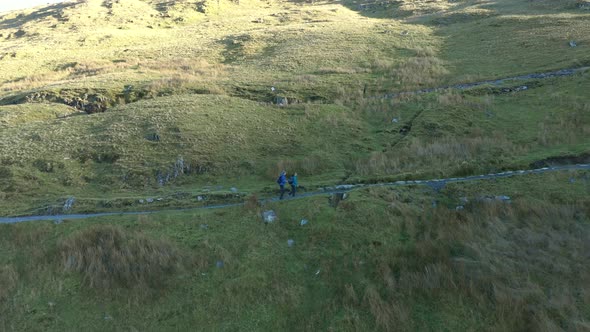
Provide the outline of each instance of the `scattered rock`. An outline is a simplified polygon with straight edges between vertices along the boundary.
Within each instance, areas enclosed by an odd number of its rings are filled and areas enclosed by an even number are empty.
[[[209,224],[201,224],[200,227],[202,229],[207,230],[209,226],[207,225]]]
[[[470,200],[466,197],[460,197],[460,201],[465,204],[466,203],[470,202],[468,201]]]
[[[569,41],[569,46],[573,48],[576,47],[577,47],[577,43],[576,42],[572,40],[573,41]]]
[[[272,210],[267,210],[262,213],[262,216],[265,223],[273,223],[277,218],[277,217],[276,213]]]
[[[69,197],[66,201],[63,207],[63,210],[66,211],[70,210],[72,207],[75,201],[75,198],[73,197]]]
[[[279,106],[287,106],[288,104],[288,99],[285,97],[281,97],[277,96],[275,99],[275,103]]]
[[[157,133],[151,133],[145,136],[145,138],[149,141],[157,142],[160,141],[160,135]]]
[[[403,126],[402,126],[399,131],[399,133],[403,135],[407,135],[411,130],[411,124],[407,124]]]
[[[176,161],[173,168],[174,178],[176,178],[180,175],[185,173],[186,171],[190,171],[190,169],[185,167],[185,165],[184,160],[182,156],[179,156]]]
[[[393,118],[391,122],[394,123],[398,123],[399,122],[398,118]]]
[[[162,198],[157,198],[157,201],[162,201],[164,199]]]
[[[401,32],[400,35],[401,35],[405,36],[409,34],[409,31],[407,30],[405,30]]]
[[[346,193],[333,193],[329,198],[329,202],[330,206],[335,207],[337,207],[340,202],[340,201],[345,200],[348,196],[348,194]]]
[[[571,183],[575,183],[576,181],[576,179],[574,178],[570,178],[569,181]]]
[[[315,274],[315,275],[319,275],[321,270],[319,269],[318,269]]]
[[[502,202],[509,203],[511,202],[511,198],[508,196],[504,195],[501,195],[497,196],[482,196],[476,199],[479,201],[489,203],[496,201]]]
[[[458,205],[455,210],[458,211],[465,209],[464,208],[464,206],[462,205]]]
[[[300,222],[300,226],[304,226],[304,225],[308,224],[308,220],[306,219],[302,219]]]
[[[113,317],[106,313],[105,313],[103,317],[104,320],[108,321],[113,320]]]
[[[219,268],[223,268],[224,266],[224,262],[221,260],[217,260],[216,263],[216,267]]]
[[[197,196],[197,201],[200,202],[204,201],[204,197],[202,196]]]
[[[287,243],[288,245],[288,247],[293,247],[293,246],[295,243],[296,242],[292,239],[288,239]]]
[[[52,308],[56,306],[56,303],[52,301],[49,301],[48,304],[49,307]]]
[[[508,202],[512,201],[510,200],[512,199],[508,196],[504,195],[499,195],[501,196],[495,196],[495,199],[499,201]]]
[[[138,201],[140,204],[144,204],[146,202],[142,199],[138,199],[140,200]]]
[[[264,19],[262,18],[257,18],[252,22],[255,23],[264,23]]]
[[[146,199],[147,203],[153,203],[154,201],[154,199],[152,198],[148,198]]]
[[[231,187],[230,190],[232,193],[237,193],[238,191],[238,189],[234,187]]]

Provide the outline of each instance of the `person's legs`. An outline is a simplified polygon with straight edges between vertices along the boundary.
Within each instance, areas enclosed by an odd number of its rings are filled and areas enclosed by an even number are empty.
[[[283,198],[285,191],[284,185],[280,185],[280,199],[284,199]]]
[[[296,186],[291,185],[293,186],[291,186],[291,191],[290,195],[294,197],[295,197],[296,193]]]

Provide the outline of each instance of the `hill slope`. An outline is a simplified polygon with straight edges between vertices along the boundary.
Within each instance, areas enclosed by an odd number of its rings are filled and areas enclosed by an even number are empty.
[[[442,186],[359,190],[338,204],[322,196],[260,206],[256,197],[274,195],[278,171],[298,172],[303,191],[334,184],[453,177],[568,163],[587,163],[590,155],[590,69],[590,5],[580,0],[367,1],[311,2],[242,0],[238,1],[83,0],[0,15],[0,216],[79,212],[156,210],[247,199],[244,207],[211,211],[104,217],[86,221],[43,222],[0,227],[0,330],[25,330],[209,330],[553,330],[584,331],[590,322],[588,235],[590,185],[588,171],[569,172]],[[563,69],[582,68],[571,75],[539,75],[493,83],[436,88]],[[280,218],[275,224],[263,224],[260,213],[273,208]]]

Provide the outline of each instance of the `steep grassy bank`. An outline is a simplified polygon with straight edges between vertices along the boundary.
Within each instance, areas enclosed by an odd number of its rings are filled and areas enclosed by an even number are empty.
[[[120,106],[103,113],[69,116],[72,108],[51,111],[47,104],[29,104],[0,107],[6,123],[1,126],[4,138],[0,143],[1,180],[0,190],[6,202],[3,214],[44,213],[36,209],[49,205],[62,204],[70,195],[78,198],[73,211],[99,211],[109,207],[107,202],[124,198],[132,205],[149,196],[169,196],[180,191],[192,197],[210,191],[226,191],[235,186],[243,193],[264,193],[272,188],[274,176],[282,169],[299,173],[306,186],[385,179],[413,178],[418,179],[478,174],[528,168],[537,161],[551,157],[583,155],[589,151],[590,120],[589,103],[584,93],[590,88],[587,72],[575,76],[523,82],[511,87],[483,87],[462,91],[449,91],[390,99],[354,98],[350,107],[309,103],[281,107],[223,96],[187,95],[160,97]],[[190,200],[178,204],[192,204]]]
[[[56,225],[49,222],[0,225],[0,280],[4,286],[0,295],[1,328],[5,330],[122,329],[155,330],[201,329],[392,330],[545,330],[584,330],[590,319],[588,255],[590,174],[583,172],[531,176],[493,181],[450,185],[436,193],[421,187],[357,191],[333,209],[323,197],[259,207],[127,217],[113,217],[82,221],[67,221]],[[259,211],[274,208],[279,218],[274,224],[263,224]],[[509,195],[511,202],[493,199],[497,195]],[[300,219],[310,220],[301,227]]]

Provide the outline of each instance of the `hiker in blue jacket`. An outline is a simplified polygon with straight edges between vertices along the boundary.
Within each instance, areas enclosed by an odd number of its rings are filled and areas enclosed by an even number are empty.
[[[278,185],[279,183],[280,189],[280,199],[284,199],[283,198],[285,191],[285,185],[287,182],[286,175],[286,171],[283,170],[280,174],[277,180]]]
[[[291,192],[288,194],[290,195],[294,197],[295,197],[298,184],[297,173],[295,173],[290,177],[289,181],[288,181],[291,187]]]

